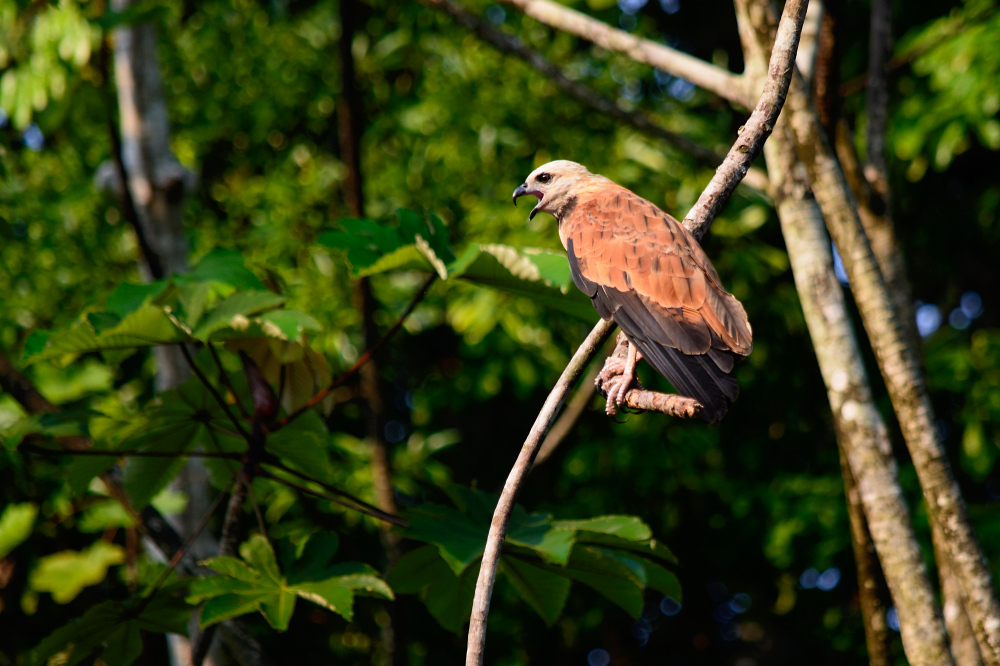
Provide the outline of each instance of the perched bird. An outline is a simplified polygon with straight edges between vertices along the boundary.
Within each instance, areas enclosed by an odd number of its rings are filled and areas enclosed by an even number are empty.
[[[679,222],[650,202],[575,162],[559,160],[538,167],[513,193],[514,204],[520,196],[533,195],[539,200],[528,219],[542,210],[557,218],[560,238],[567,251],[574,283],[591,298],[601,318],[614,320],[630,341],[623,379],[607,397],[620,405],[635,379],[635,363],[644,358],[683,395],[697,399],[703,406],[701,415],[708,423],[722,419],[739,392],[732,372],[737,361],[751,354],[753,334],[744,309],[737,299],[725,291],[716,270],[695,238]]]

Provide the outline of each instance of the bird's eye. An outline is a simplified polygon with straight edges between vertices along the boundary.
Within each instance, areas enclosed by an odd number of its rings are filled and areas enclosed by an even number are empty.
[[[548,183],[551,179],[552,178],[550,174],[546,173],[541,173],[537,178],[538,182],[543,183]]]

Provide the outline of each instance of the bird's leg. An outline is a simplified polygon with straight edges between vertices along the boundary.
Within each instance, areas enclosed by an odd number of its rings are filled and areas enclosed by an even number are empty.
[[[626,394],[636,379],[635,369],[640,356],[637,347],[629,340],[629,346],[623,373],[618,385],[613,393],[609,393],[609,400],[613,400],[616,404],[620,405],[624,402]]]

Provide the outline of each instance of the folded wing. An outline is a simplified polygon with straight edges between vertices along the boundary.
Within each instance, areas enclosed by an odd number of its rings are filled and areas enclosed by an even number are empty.
[[[738,386],[731,374],[737,360],[748,355],[752,348],[752,332],[742,305],[723,289],[715,269],[697,242],[677,221],[647,201],[618,186],[609,184],[607,191],[596,193],[579,202],[561,222],[560,231],[568,251],[574,281],[592,300],[603,318],[613,318],[650,364],[669,380],[680,394],[698,399],[704,407],[703,416],[709,422],[721,419],[738,393]]]

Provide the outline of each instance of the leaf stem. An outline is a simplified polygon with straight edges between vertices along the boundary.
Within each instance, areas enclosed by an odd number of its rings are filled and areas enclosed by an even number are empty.
[[[225,401],[194,361],[185,344],[178,345],[187,363],[193,372],[203,384],[223,410],[227,416],[234,425],[241,436],[249,443],[251,437],[229,408]]]
[[[343,384],[361,369],[385,343],[397,333],[405,320],[422,300],[437,277],[433,272],[425,281],[392,327],[346,371],[334,380],[325,388],[317,393],[303,406],[277,423],[277,424],[270,432],[274,432],[295,420],[306,411],[320,402],[333,390]]]

